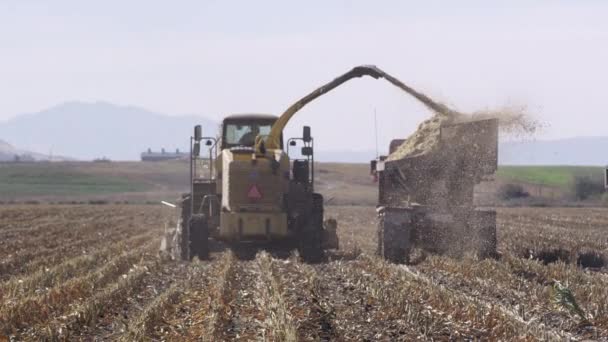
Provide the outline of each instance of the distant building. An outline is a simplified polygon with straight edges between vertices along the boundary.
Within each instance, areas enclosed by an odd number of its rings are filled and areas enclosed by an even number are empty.
[[[105,156],[101,158],[97,158],[92,161],[95,163],[109,163],[112,161]]]
[[[175,152],[166,152],[164,148],[161,149],[161,152],[155,152],[148,148],[147,152],[141,152],[141,161],[163,161],[168,160],[187,159],[190,155],[187,153],[180,152],[180,150],[176,148]]]

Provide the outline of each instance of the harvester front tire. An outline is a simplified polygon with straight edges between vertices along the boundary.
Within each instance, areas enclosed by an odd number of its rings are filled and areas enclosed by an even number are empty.
[[[299,245],[298,251],[305,262],[312,263],[317,263],[322,261],[324,256],[323,245],[323,196],[314,192],[312,199],[312,208],[310,216],[306,220],[300,232]]]
[[[207,217],[204,215],[196,214],[191,217],[190,221],[189,248],[190,252],[189,258],[190,260],[196,256],[201,260],[208,259],[209,255],[209,231],[207,221]]]
[[[190,247],[189,249],[190,241],[189,237],[190,205],[190,201],[189,194],[186,194],[181,197],[183,198],[181,206],[181,216],[177,234],[177,251],[180,259],[186,261],[190,260]]]

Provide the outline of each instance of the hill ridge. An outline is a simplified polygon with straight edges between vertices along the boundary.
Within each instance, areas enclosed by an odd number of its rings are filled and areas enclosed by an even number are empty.
[[[173,116],[132,105],[118,105],[105,101],[86,102],[82,101],[67,101],[37,112],[22,114],[0,123],[0,137],[21,148],[34,151],[51,151],[55,154],[68,155],[77,159],[90,160],[104,156],[116,160],[138,160],[141,152],[151,148],[158,151],[162,148],[186,150],[191,129],[196,124],[201,124],[216,132],[217,123],[202,116],[194,115],[185,115]]]

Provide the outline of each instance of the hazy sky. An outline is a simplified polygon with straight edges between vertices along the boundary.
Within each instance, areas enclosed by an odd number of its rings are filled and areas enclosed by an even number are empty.
[[[0,121],[22,113],[38,111],[68,100],[93,101],[101,100],[126,105],[134,105],[169,114],[197,114],[218,120],[229,112],[262,112],[279,113],[301,96],[357,64],[376,64],[406,83],[464,111],[509,104],[526,105],[549,125],[541,138],[554,138],[587,135],[607,135],[608,117],[606,107],[608,72],[608,1],[263,1],[68,1],[0,0]],[[290,126],[290,133],[304,123],[313,124],[313,134],[325,149],[374,149],[373,112],[377,110],[382,146],[392,137],[406,136],[430,113],[412,99],[383,81],[359,78],[307,107]]]

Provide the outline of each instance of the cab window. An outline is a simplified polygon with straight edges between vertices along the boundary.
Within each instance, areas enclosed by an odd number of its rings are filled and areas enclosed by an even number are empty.
[[[271,123],[225,123],[224,138],[224,143],[226,147],[246,146],[251,147],[255,144],[255,136],[259,135],[266,136],[270,133],[272,125]]]

